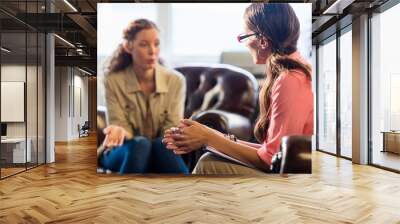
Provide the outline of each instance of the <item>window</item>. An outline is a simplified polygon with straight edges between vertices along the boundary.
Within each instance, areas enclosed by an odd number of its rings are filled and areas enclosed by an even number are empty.
[[[317,77],[316,71],[317,65],[317,50],[316,45],[313,45],[312,48],[312,90],[314,94],[314,121],[316,120],[317,116],[317,100],[316,95],[317,91],[316,86],[317,88],[317,81],[316,77]],[[314,122],[314,133],[312,137],[312,150],[316,150],[316,146],[317,142],[316,138],[316,134],[317,127],[316,129],[317,122]]]
[[[371,78],[371,117],[372,157],[372,163],[394,169],[400,170],[400,155],[391,152],[398,150],[400,154],[400,133],[392,135],[390,131],[400,131],[400,102],[399,98],[400,94],[400,70],[398,56],[398,52],[400,52],[400,46],[398,42],[400,34],[395,27],[398,27],[398,21],[400,21],[400,5],[397,5],[379,14],[375,14],[371,20],[372,38],[371,58],[372,62],[371,65],[372,69]],[[387,140],[383,132],[389,132]]]
[[[340,149],[341,155],[350,158],[352,157],[352,34],[351,29],[349,31],[341,35],[340,40],[340,123],[340,145],[341,143]]]
[[[235,3],[229,4],[224,3],[218,4],[191,4],[172,4],[172,8],[171,12],[172,18],[172,33],[174,34],[172,38],[172,55],[178,56],[179,60],[185,60],[188,55],[202,56],[206,61],[210,58],[217,63],[222,51],[247,51],[246,45],[237,43],[236,36],[243,32],[243,17],[245,9],[249,4],[247,3],[239,4]],[[300,35],[298,43],[298,48],[302,55],[310,61],[311,59],[311,4],[291,4],[301,24],[300,29]],[[197,43],[208,43],[206,44],[195,44]]]
[[[219,63],[223,52],[229,51],[240,52],[233,57],[234,62],[227,62],[252,71],[264,73],[264,66],[255,66],[245,45],[238,43],[236,38],[238,34],[242,33],[244,24],[243,19],[244,12],[249,3],[171,3],[156,4],[142,3],[123,3],[104,4],[98,3],[98,52],[97,57],[98,65],[97,69],[98,87],[97,99],[98,105],[105,105],[103,82],[103,73],[107,61],[122,41],[122,30],[127,26],[128,22],[140,18],[146,18],[156,22],[160,30],[161,43],[160,48],[160,55],[166,65],[172,67],[178,64],[187,63]],[[300,4],[291,4],[300,22],[300,35],[298,43],[298,49],[305,58],[311,61],[311,3],[302,3]]]
[[[228,4],[224,3],[214,4],[197,4],[189,3],[187,4],[172,4],[172,32],[174,33],[172,41],[173,48],[171,52],[175,55],[192,55],[194,54],[206,56],[218,56],[222,51],[231,50],[236,50],[243,51],[247,50],[244,44],[238,44],[236,37],[239,34],[243,32],[243,16],[245,9],[249,4]],[[197,43],[204,43],[202,44],[195,44]]]
[[[336,40],[333,36],[330,41],[319,46],[318,51],[318,91],[318,149],[321,150],[332,153],[336,153],[336,92]]]
[[[107,4],[102,4],[97,4],[98,14],[97,40],[100,45],[98,47],[98,55],[103,56],[109,56],[116,50],[118,45],[122,42],[122,35],[124,28],[126,28],[130,22],[136,19],[142,18],[146,18],[151,20],[157,23],[157,7],[153,4],[146,4],[140,3],[133,4],[129,3]]]
[[[39,165],[45,163],[45,101],[45,73],[44,68],[46,55],[45,48],[46,40],[45,35],[37,30],[28,27],[0,11],[0,17],[11,22],[2,24],[2,28],[0,34],[1,58],[0,56],[1,103],[0,107],[1,115],[2,137],[0,147],[0,179]],[[21,16],[24,13],[38,13],[42,9],[38,6],[44,4],[43,0],[34,2],[26,3],[21,2],[17,5],[21,8]],[[11,101],[7,100],[7,96],[13,96]],[[14,22],[20,25],[15,27]],[[16,109],[10,110],[11,106]]]

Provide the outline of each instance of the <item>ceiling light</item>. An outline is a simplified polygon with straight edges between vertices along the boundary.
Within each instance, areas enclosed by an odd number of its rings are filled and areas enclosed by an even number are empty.
[[[326,9],[324,11],[322,14],[331,14],[334,9],[336,9],[337,6],[340,0],[337,0]]]
[[[7,53],[10,53],[12,51],[4,47],[1,47],[1,51],[3,51]]]
[[[93,75],[87,71],[82,69],[78,67],[78,71],[79,70],[84,73],[90,76]]]
[[[69,0],[64,0],[64,1],[73,11],[78,12],[78,10],[69,2],[67,1]]]
[[[342,14],[344,9],[346,8],[356,0],[337,0],[325,10],[324,11],[322,14],[326,15],[327,14]]]
[[[60,36],[56,34],[53,35],[68,45],[74,48],[75,48],[75,45],[74,45],[65,39]]]

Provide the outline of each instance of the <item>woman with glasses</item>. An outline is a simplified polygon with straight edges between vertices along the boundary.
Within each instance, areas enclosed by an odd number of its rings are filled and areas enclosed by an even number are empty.
[[[158,63],[160,48],[159,30],[154,23],[146,19],[139,19],[130,23],[123,33],[123,41],[111,59],[105,79],[105,91],[108,120],[109,126],[105,128],[104,132],[106,136],[102,146],[98,152],[99,165],[106,169],[122,173],[188,173],[188,170],[181,157],[166,149],[161,140],[164,131],[174,126],[178,125],[183,116],[186,87],[184,77],[176,71],[167,69]]]
[[[289,4],[283,3],[253,3],[245,10],[244,19],[245,23],[244,28],[245,34],[238,37],[239,42],[245,42],[252,56],[254,63],[259,64],[266,64],[266,79],[259,93],[260,111],[254,130],[255,137],[261,144],[257,144],[238,140],[232,135],[224,135],[210,128],[192,120],[183,120],[177,129],[171,129],[166,132],[163,140],[168,149],[172,150],[177,154],[183,154],[207,146],[229,156],[254,168],[250,168],[230,161],[210,153],[204,154],[198,162],[193,172],[197,174],[263,174],[270,171],[272,157],[278,152],[282,136],[290,135],[313,135],[313,95],[311,87],[311,66],[302,58],[297,50],[297,41],[299,37],[300,25],[297,16]]]

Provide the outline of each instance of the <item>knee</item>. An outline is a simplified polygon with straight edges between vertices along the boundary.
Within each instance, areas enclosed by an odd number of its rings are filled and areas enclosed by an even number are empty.
[[[198,162],[199,163],[203,163],[203,164],[215,161],[217,160],[217,157],[213,154],[209,152],[207,152],[203,154],[200,158]]]
[[[161,138],[157,138],[153,140],[152,143],[154,146],[160,147],[164,146],[164,143],[163,143]]]
[[[156,138],[158,139],[154,139],[151,144],[152,144],[152,147],[154,151],[160,151],[167,150],[165,144],[163,143],[161,138]]]
[[[128,150],[131,154],[134,151],[140,151],[141,153],[146,152],[150,153],[151,147],[151,142],[148,138],[140,136],[136,136],[138,137],[134,137],[131,141],[130,139],[129,144]]]
[[[214,160],[215,156],[214,155],[208,152],[204,154],[200,157],[200,158],[196,164],[195,168],[193,170],[193,174],[208,174],[208,170],[212,167],[212,164],[215,159]]]
[[[133,139],[134,140],[134,144],[138,145],[139,146],[146,147],[150,147],[151,145],[151,141],[147,138],[142,136],[138,136]]]

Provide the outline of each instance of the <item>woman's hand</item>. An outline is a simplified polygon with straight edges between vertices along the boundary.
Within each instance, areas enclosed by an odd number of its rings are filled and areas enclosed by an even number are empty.
[[[175,145],[175,139],[178,139],[181,134],[181,129],[187,126],[181,123],[178,127],[173,127],[169,129],[167,129],[164,133],[164,137],[162,141],[166,146],[167,149],[174,151],[175,154],[184,154],[190,152],[187,147],[179,147]]]
[[[174,143],[174,139],[173,137],[176,132],[179,131],[179,128],[175,127],[174,127],[167,129],[164,133],[164,135],[162,141],[166,146],[169,149],[173,150],[177,148]]]
[[[115,125],[111,125],[107,127],[103,131],[106,136],[104,142],[103,141],[103,146],[106,148],[111,148],[117,146],[121,146],[123,143],[125,138],[128,134],[126,130],[123,128],[119,126]]]
[[[182,154],[190,152],[194,150],[200,149],[202,146],[207,145],[209,137],[213,135],[214,131],[206,126],[194,121],[185,119],[186,120],[182,120],[180,125],[179,130],[174,129],[170,129],[165,132],[163,143],[167,144],[167,148],[174,151],[174,153],[178,154]]]

